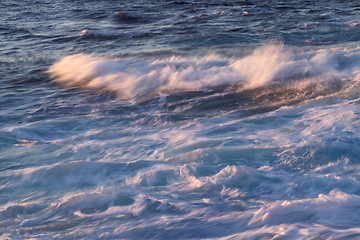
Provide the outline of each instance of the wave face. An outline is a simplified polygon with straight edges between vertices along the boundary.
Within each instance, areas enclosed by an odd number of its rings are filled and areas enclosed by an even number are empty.
[[[245,239],[360,239],[360,30],[360,1],[337,0],[325,1],[195,0],[144,0],[122,1],[115,0],[77,1],[62,0],[22,1],[1,0],[0,8],[0,239]]]

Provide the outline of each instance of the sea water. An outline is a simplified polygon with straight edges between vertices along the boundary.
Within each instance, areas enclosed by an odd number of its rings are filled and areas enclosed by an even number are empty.
[[[347,0],[319,1],[230,1],[169,1],[161,0],[109,1],[61,0],[21,1],[3,0],[0,4],[0,233],[1,239],[353,239],[360,238],[360,2]]]

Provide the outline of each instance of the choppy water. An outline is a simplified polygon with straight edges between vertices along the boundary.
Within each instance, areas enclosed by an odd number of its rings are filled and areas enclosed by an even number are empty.
[[[5,1],[0,2],[0,234],[3,239],[351,239],[360,238],[360,3],[356,1],[130,1]]]

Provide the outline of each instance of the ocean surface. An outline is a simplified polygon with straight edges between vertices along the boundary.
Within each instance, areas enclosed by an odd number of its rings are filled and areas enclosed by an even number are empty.
[[[1,0],[0,5],[0,239],[360,239],[360,1],[340,0],[325,1],[195,0],[136,0],[132,1],[96,0]]]

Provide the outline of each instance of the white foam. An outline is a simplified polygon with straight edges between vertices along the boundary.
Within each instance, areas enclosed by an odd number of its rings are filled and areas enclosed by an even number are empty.
[[[319,194],[317,198],[304,199],[298,200],[276,201],[260,208],[254,215],[248,225],[279,225],[284,223],[309,222],[315,222],[327,226],[335,226],[340,227],[344,226],[351,227],[357,227],[359,211],[354,211],[354,209],[359,209],[359,196],[345,193],[334,188],[328,195],[323,194]]]
[[[229,58],[212,54],[202,58],[189,58],[175,57],[159,59],[113,59],[82,54],[71,55],[64,58],[51,66],[48,72],[57,82],[70,87],[81,87],[114,91],[118,93],[119,98],[128,98],[153,92],[167,92],[191,90],[197,90],[231,84],[240,85],[241,89],[261,87],[270,84],[298,84],[299,86],[310,83],[323,84],[349,78],[353,78],[360,73],[360,49],[351,50],[337,49],[325,49],[312,52],[298,52],[287,50],[280,44],[271,44],[256,49],[251,55],[240,58]]]

